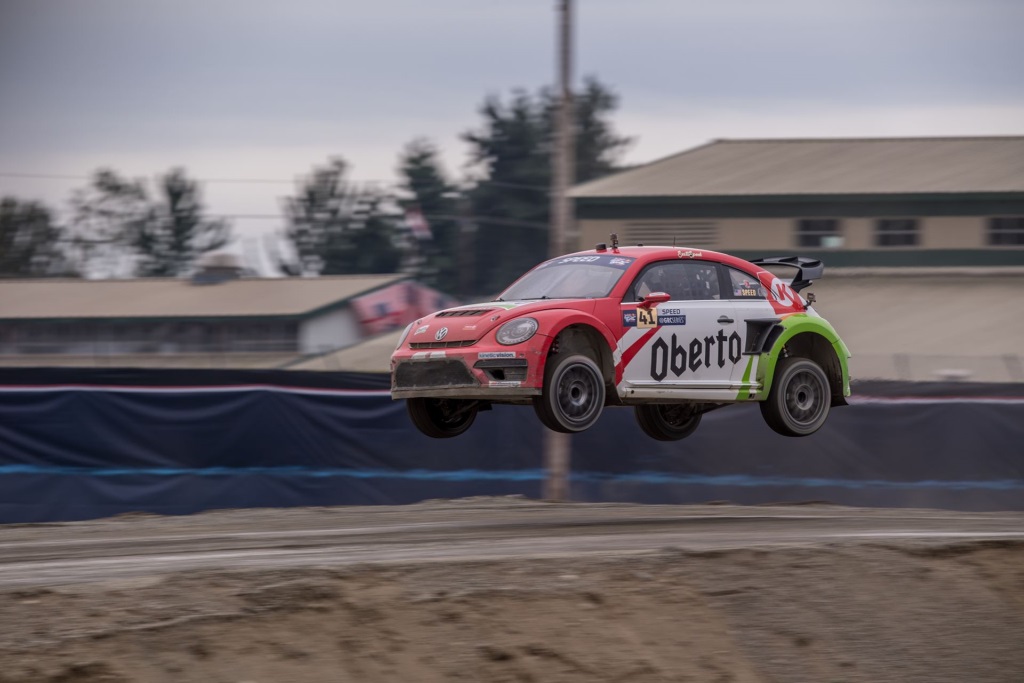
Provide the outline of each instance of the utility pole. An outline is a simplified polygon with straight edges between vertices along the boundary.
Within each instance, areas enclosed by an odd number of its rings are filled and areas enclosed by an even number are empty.
[[[554,135],[554,152],[552,156],[551,223],[549,241],[549,256],[554,257],[570,251],[569,237],[572,218],[572,208],[567,192],[574,179],[574,120],[571,88],[572,26],[572,0],[558,0],[558,20],[557,43],[558,104]],[[546,476],[543,498],[554,501],[568,500],[571,442],[570,435],[548,430],[545,434],[544,445],[544,456]]]

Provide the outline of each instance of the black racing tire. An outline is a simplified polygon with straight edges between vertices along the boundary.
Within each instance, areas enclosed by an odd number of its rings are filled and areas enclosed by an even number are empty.
[[[831,390],[827,376],[820,366],[810,359],[790,357],[778,360],[769,396],[760,405],[762,414],[769,427],[779,434],[795,437],[807,436],[817,431],[827,419],[831,404]]]
[[[414,425],[424,434],[433,438],[451,438],[462,434],[474,423],[478,410],[478,402],[464,399],[429,398],[420,397],[407,399],[407,410]]]
[[[557,432],[574,433],[586,430],[596,422],[602,413],[605,402],[606,390],[603,375],[597,364],[588,356],[580,354],[562,356],[552,356],[547,362],[544,385],[541,396],[535,397],[533,403],[535,411],[544,425]]]
[[[698,404],[646,404],[635,406],[634,413],[637,421],[641,428],[649,437],[661,441],[676,441],[690,436],[697,428],[701,421],[702,413]]]

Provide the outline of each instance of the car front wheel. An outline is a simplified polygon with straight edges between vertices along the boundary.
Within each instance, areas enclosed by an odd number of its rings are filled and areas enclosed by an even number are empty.
[[[592,359],[585,355],[578,354],[563,357],[555,356],[549,358],[542,395],[534,399],[534,408],[541,421],[550,429],[564,433],[573,433],[585,430],[594,424],[602,413],[605,400],[605,383],[600,369]]]
[[[778,433],[787,436],[807,436],[818,430],[824,423],[828,415],[831,403],[831,395],[828,379],[819,365],[808,358],[781,358],[777,365],[773,382],[767,399],[760,404],[763,417],[769,426]]]
[[[407,399],[407,409],[413,424],[424,434],[433,438],[450,438],[462,434],[473,424],[479,408],[478,401],[459,399],[429,398],[420,397]]]
[[[636,419],[643,431],[652,438],[662,441],[674,441],[683,439],[692,434],[700,424],[702,414],[698,404],[649,404],[636,406],[634,410]]]

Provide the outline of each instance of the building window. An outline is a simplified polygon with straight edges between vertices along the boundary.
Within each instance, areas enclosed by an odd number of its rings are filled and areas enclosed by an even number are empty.
[[[919,240],[918,219],[881,219],[876,222],[875,243],[876,247],[895,247],[918,246]]]
[[[802,219],[797,222],[797,241],[799,247],[826,248],[841,248],[843,240],[840,229],[840,222],[836,219]]]
[[[1024,217],[999,217],[989,219],[988,244],[992,246],[1024,246]]]

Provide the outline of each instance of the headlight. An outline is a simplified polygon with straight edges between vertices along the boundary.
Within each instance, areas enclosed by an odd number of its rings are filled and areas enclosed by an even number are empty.
[[[397,350],[401,347],[407,338],[412,328],[415,323],[410,323],[405,329],[400,338],[397,344],[396,349]]]
[[[521,343],[531,338],[536,332],[538,328],[538,322],[532,318],[527,317],[516,319],[508,322],[501,326],[496,334],[496,338],[499,343],[505,345],[513,345]]]

